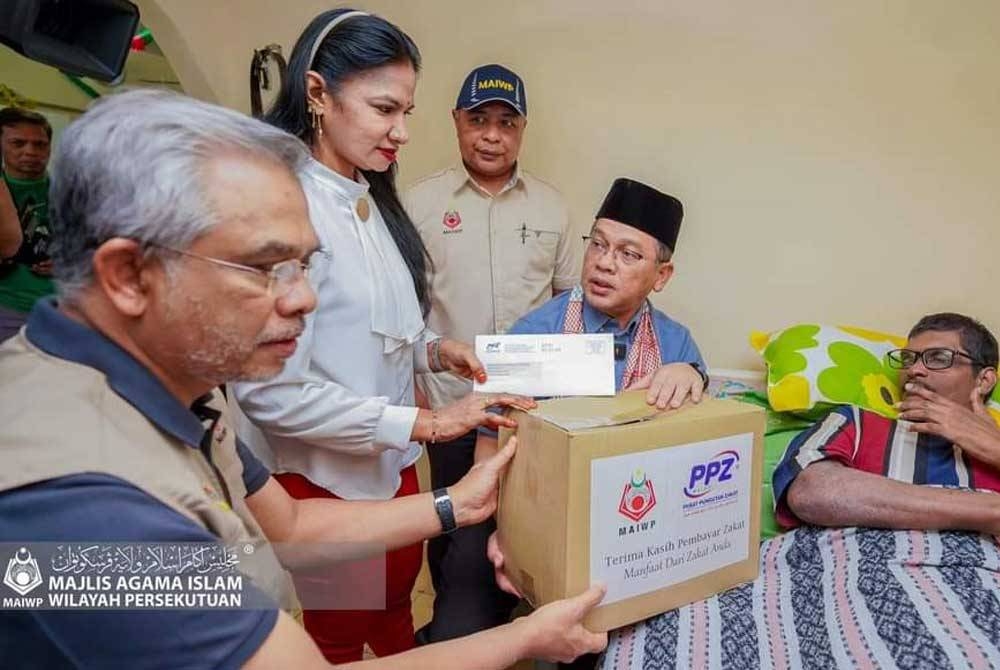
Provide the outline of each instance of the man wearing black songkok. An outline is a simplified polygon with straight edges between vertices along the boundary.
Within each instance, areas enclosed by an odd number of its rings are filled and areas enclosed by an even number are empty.
[[[613,333],[615,342],[616,390],[648,388],[647,401],[661,408],[679,406],[688,398],[699,402],[707,381],[705,362],[688,330],[651,305],[648,296],[663,289],[671,278],[674,268],[672,260],[683,216],[682,203],[675,198],[634,180],[621,178],[615,181],[598,212],[589,235],[585,237],[586,246],[580,284],[523,317],[510,329],[509,334],[560,333]]]
[[[586,246],[580,283],[519,319],[508,333],[512,334],[581,333],[609,333],[614,334],[616,389],[648,389],[647,402],[661,408],[680,406],[687,398],[699,403],[707,383],[705,362],[688,330],[651,305],[648,295],[665,287],[673,273],[672,256],[676,245],[684,209],[678,199],[631,179],[618,178],[599,209],[589,235],[584,238]],[[477,438],[476,461],[483,460],[496,450],[496,434],[481,429]],[[466,584],[465,599],[472,610],[480,593],[493,587],[483,579],[484,585]],[[468,566],[479,566],[481,548],[465,547]],[[490,559],[503,561],[491,537]],[[578,667],[593,667],[596,657],[583,658]],[[481,567],[490,574],[494,566],[490,564]]]

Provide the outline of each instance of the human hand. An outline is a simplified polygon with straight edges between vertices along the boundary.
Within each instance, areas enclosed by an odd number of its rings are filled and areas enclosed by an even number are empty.
[[[47,277],[52,276],[53,264],[52,260],[48,259],[34,264],[30,267],[32,272],[38,275]]]
[[[649,374],[632,384],[628,390],[641,389],[648,389],[646,399],[647,404],[654,405],[660,409],[679,408],[689,396],[693,402],[698,403],[702,399],[704,388],[704,382],[700,374],[688,363],[672,363],[661,366],[653,373]]]
[[[910,431],[939,435],[959,446],[971,456],[984,463],[1000,468],[1000,428],[985,408],[980,390],[976,387],[971,391],[969,406],[960,404],[918,384],[908,383],[904,388],[908,396],[896,406],[900,411],[899,418],[911,422]]]
[[[487,548],[487,557],[494,567],[495,579],[497,586],[503,591],[522,599],[523,596],[509,579],[504,571],[505,557],[500,547],[496,530],[488,537]]]
[[[514,435],[508,440],[503,449],[484,461],[475,464],[463,478],[448,489],[454,509],[456,524],[460,527],[479,523],[489,518],[496,510],[500,477],[516,451],[517,439]]]
[[[486,381],[487,377],[484,366],[475,354],[473,347],[466,343],[445,338],[441,338],[439,346],[439,352],[440,362],[445,369],[461,377],[482,383]]]
[[[438,410],[437,411],[437,441],[447,441],[458,437],[479,426],[484,426],[497,430],[502,427],[515,428],[517,424],[515,420],[500,414],[487,411],[489,407],[512,407],[524,410],[535,408],[537,404],[532,398],[509,394],[486,394],[472,393]]]
[[[606,592],[604,585],[594,584],[586,591],[575,597],[554,602],[540,608],[527,617],[514,621],[526,627],[529,636],[527,657],[539,658],[552,662],[568,663],[582,654],[599,652],[606,648],[608,640],[607,633],[593,633],[583,626],[582,621],[586,614],[602,600]]]

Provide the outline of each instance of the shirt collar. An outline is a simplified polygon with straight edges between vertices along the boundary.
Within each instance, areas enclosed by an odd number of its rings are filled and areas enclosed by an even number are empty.
[[[4,172],[3,177],[6,181],[13,185],[31,186],[34,185],[43,185],[47,186],[49,183],[49,175],[46,170],[42,177],[35,179],[23,179],[15,178]]]
[[[160,429],[194,448],[199,448],[206,429],[195,412],[201,411],[211,395],[202,396],[189,408],[181,404],[152,373],[130,354],[104,335],[58,311],[54,298],[38,300],[29,316],[26,328],[26,336],[30,343],[52,356],[90,367],[103,373],[112,389]]]
[[[510,179],[500,192],[496,196],[492,196],[480,186],[469,174],[467,169],[461,161],[454,171],[454,179],[452,192],[455,194],[464,187],[467,186],[489,197],[496,197],[510,190],[519,186],[525,188],[525,182],[521,175],[519,163],[515,163],[514,169]]]
[[[347,178],[326,166],[311,156],[302,170],[304,174],[310,176],[316,181],[353,203],[368,192],[369,184],[363,175],[359,172],[357,181]]]
[[[624,329],[620,329],[616,320],[612,317],[592,307],[584,297],[583,304],[583,319],[585,332],[590,333],[594,333],[601,332],[607,325],[610,321],[616,333],[633,333],[636,327],[642,311],[641,309],[637,310]]]

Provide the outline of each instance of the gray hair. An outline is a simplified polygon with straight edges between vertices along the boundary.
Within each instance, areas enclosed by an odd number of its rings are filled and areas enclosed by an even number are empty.
[[[103,97],[63,132],[55,152],[49,202],[52,243],[50,249],[55,277],[61,296],[68,299],[93,281],[92,258],[97,247],[112,237],[134,238],[145,245],[185,248],[219,222],[208,201],[204,179],[206,163],[225,152],[237,152],[279,163],[295,174],[309,156],[303,142],[279,129],[239,113],[168,91],[145,89]]]

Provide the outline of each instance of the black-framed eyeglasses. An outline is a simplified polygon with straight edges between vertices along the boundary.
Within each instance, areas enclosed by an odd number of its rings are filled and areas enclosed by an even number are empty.
[[[586,245],[586,252],[592,254],[602,257],[607,253],[611,251],[616,261],[628,266],[634,266],[640,264],[646,257],[642,254],[634,250],[627,248],[611,248],[607,241],[602,238],[590,235],[581,237]]]
[[[908,349],[898,349],[887,352],[887,359],[889,367],[896,369],[907,369],[913,366],[918,360],[922,361],[924,366],[929,370],[943,370],[954,366],[956,355],[969,360],[972,365],[985,365],[966,353],[943,347],[936,347],[920,351],[916,351]]]
[[[268,293],[273,296],[280,297],[287,295],[300,281],[308,279],[309,272],[318,259],[326,256],[326,251],[318,250],[312,254],[308,260],[290,259],[276,263],[267,269],[245,265],[199,254],[164,245],[150,244],[148,246],[165,250],[187,257],[210,263],[220,267],[236,270],[257,275],[266,279]]]

